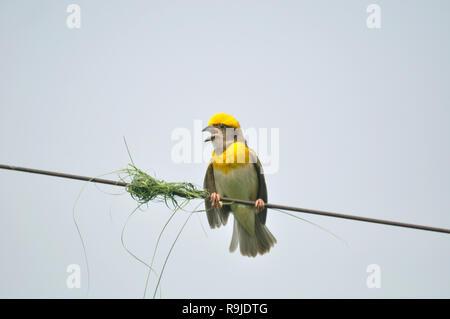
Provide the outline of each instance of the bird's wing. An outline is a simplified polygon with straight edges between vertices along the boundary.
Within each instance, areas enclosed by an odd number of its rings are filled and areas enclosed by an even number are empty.
[[[265,203],[267,203],[268,199],[267,189],[263,170],[262,165],[257,157],[257,161],[254,164],[257,173],[258,179],[258,193],[257,197],[258,199],[262,199]],[[264,224],[266,223],[267,212],[267,208],[265,208],[256,216],[258,216],[260,221]]]
[[[208,221],[211,228],[219,227],[222,225],[226,225],[230,210],[230,205],[225,205],[221,208],[213,208],[211,204],[210,198],[209,197],[205,199],[205,205]],[[210,194],[217,191],[216,190],[213,167],[212,163],[210,163],[207,170],[204,180],[204,184],[203,186]]]

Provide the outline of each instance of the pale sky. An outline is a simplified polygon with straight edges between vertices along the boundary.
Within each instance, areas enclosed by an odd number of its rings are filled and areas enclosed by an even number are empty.
[[[176,163],[172,157],[174,130],[187,128],[196,144],[201,137],[194,123],[205,122],[217,111],[234,115],[244,128],[279,130],[279,168],[266,176],[270,202],[446,228],[450,228],[450,77],[450,3],[446,1],[377,1],[381,9],[381,29],[369,29],[366,24],[368,1],[103,1],[20,1],[4,0],[0,2],[0,163],[93,176],[124,168],[129,160],[122,138],[126,138],[137,166],[168,181],[189,181],[201,186],[208,162]],[[163,298],[377,298],[450,297],[450,235],[302,214],[298,214],[344,238],[348,246],[316,227],[272,210],[268,212],[267,226],[279,241],[269,254],[252,259],[228,252],[233,222],[221,229],[209,230],[205,215],[192,216],[175,246],[161,281]],[[71,213],[83,182],[0,170],[1,297],[112,298],[142,298],[147,269],[127,253],[121,245],[121,231],[136,203],[126,194],[119,196],[104,193],[123,193],[121,188],[87,185],[74,210],[86,243],[90,272],[90,290],[88,295],[86,269],[82,248]],[[150,203],[148,208],[130,218],[124,237],[128,250],[150,263],[157,236],[172,211],[158,203]],[[188,214],[181,211],[169,225],[156,255],[155,268],[159,271],[175,237]],[[66,7],[73,2],[81,7],[81,29],[68,29]],[[81,266],[81,288],[67,288],[67,267],[73,263]],[[381,288],[367,288],[368,265],[379,265]],[[148,294],[152,297],[156,278],[152,275]]]

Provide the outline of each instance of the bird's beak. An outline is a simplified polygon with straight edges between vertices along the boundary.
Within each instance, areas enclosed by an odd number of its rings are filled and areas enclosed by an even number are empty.
[[[206,127],[201,131],[203,132],[207,132],[211,134],[211,136],[210,136],[203,141],[206,142],[212,142],[215,137],[213,134],[214,133],[216,129],[212,126],[208,126]]]
[[[203,132],[208,132],[212,133],[210,132],[214,131],[215,128],[214,127],[210,125],[210,126],[205,127],[202,131]]]

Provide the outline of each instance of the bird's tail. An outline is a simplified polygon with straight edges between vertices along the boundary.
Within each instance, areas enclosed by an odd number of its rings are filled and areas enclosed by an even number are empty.
[[[250,257],[254,257],[258,254],[262,255],[268,252],[275,244],[277,242],[276,239],[268,229],[265,224],[260,221],[259,218],[255,218],[255,235],[253,236],[243,227],[241,225],[235,218],[232,239],[229,248],[230,252],[234,252],[239,244],[241,254]]]

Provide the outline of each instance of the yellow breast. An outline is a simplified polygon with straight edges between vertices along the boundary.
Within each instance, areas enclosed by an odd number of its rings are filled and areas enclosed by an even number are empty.
[[[217,169],[221,171],[226,174],[234,168],[241,167],[250,164],[250,154],[249,150],[245,144],[240,142],[237,142],[230,145],[222,154],[218,154],[214,151],[212,155],[212,161],[214,169]]]

